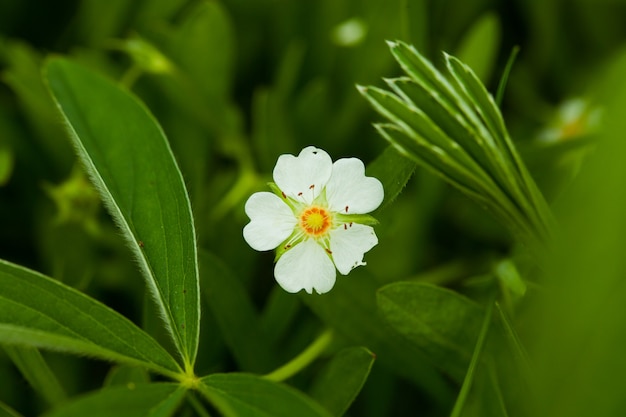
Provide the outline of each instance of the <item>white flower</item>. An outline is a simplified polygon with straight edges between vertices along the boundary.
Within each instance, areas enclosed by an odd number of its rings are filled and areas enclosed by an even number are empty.
[[[353,158],[339,159],[334,163],[325,151],[311,146],[303,149],[297,157],[290,155],[280,155],[273,172],[274,182],[270,186],[275,193],[259,192],[252,195],[245,204],[245,211],[251,221],[244,227],[243,235],[247,243],[255,250],[262,251],[277,249],[277,263],[274,271],[277,282],[288,292],[295,293],[303,289],[310,294],[314,290],[320,294],[330,291],[334,285],[336,277],[335,267],[342,275],[347,275],[353,268],[364,264],[363,256],[379,242],[370,224],[376,224],[375,220],[366,214],[376,209],[382,202],[384,194],[382,183],[375,178],[365,176],[365,167],[359,159]]]

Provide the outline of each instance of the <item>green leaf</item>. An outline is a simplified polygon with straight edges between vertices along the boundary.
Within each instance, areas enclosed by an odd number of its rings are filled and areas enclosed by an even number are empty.
[[[130,94],[104,78],[68,60],[52,59],[47,63],[46,70],[49,86],[68,125],[70,134],[79,156],[102,195],[103,199],[122,231],[138,261],[150,292],[158,306],[178,350],[188,369],[194,363],[197,350],[199,327],[199,287],[195,232],[190,205],[181,174],[162,130],[143,104]]]
[[[410,282],[399,282],[382,287],[377,293],[378,305],[383,316],[392,327],[428,355],[432,362],[458,381],[463,381],[481,326],[484,313],[479,305],[453,291],[429,284]]]
[[[44,415],[46,417],[108,417],[112,416],[121,417],[166,417],[174,415],[185,396],[186,389],[177,384],[168,383],[141,384],[131,388],[124,386],[106,388],[94,393],[90,393],[51,412]]]
[[[354,270],[348,278],[337,280],[334,289],[323,297],[302,295],[301,299],[329,326],[353,344],[366,346],[376,354],[377,359],[382,365],[390,368],[412,382],[431,397],[435,403],[446,403],[450,394],[448,385],[438,371],[428,362],[428,358],[415,346],[388,326],[377,310],[375,293],[379,285],[372,276],[367,274],[366,270]]]
[[[416,167],[416,163],[410,159],[402,155],[393,147],[389,146],[370,164],[366,167],[366,175],[375,177],[380,180],[383,185],[384,193],[384,199],[381,208],[394,201],[404,188],[415,171]]]
[[[145,369],[123,365],[119,365],[111,368],[107,374],[103,386],[106,387],[120,385],[124,386],[145,384],[150,382],[150,377],[148,373]]]
[[[22,415],[18,413],[14,410],[9,407],[5,404],[1,402],[0,403],[0,417],[22,417]]]
[[[234,47],[234,37],[232,25],[226,12],[219,2],[209,1],[199,1],[187,15],[173,40],[171,53],[202,91],[205,96],[214,99],[224,99],[229,92],[233,75]]]
[[[337,353],[319,376],[315,380],[310,392],[311,397],[315,399],[329,411],[333,416],[343,416],[356,397],[365,383],[375,359],[375,355],[370,351],[363,347],[354,347],[345,349]]]
[[[37,349],[30,347],[24,347],[4,346],[4,350],[21,373],[35,391],[51,406],[57,405],[65,400],[66,396],[64,391],[58,380],[49,367],[45,360]]]
[[[8,345],[30,346],[96,357],[108,360],[140,366],[174,378],[181,371],[175,360],[153,339],[127,319],[99,302],[65,285],[30,270],[4,261],[0,261],[0,343]]]
[[[497,55],[501,39],[501,32],[500,23],[497,15],[489,11],[477,20],[465,35],[455,54],[459,59],[469,65],[481,80],[485,83],[489,81],[492,72],[497,59]]]
[[[271,381],[249,374],[229,373],[231,374],[213,374],[203,378],[198,389],[205,397],[209,401],[226,417],[331,417],[329,413],[317,403],[300,392],[284,384]]]
[[[223,262],[213,255],[207,252],[200,252],[201,277],[207,302],[219,326],[220,330],[236,361],[241,369],[252,372],[267,372],[274,364],[270,362],[270,350],[260,332],[260,323],[259,316],[245,288],[238,277],[233,274]]]

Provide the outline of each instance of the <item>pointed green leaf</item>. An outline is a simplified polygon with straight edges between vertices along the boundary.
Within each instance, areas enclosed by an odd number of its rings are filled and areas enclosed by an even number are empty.
[[[468,367],[481,326],[484,313],[479,305],[453,291],[429,284],[410,282],[398,282],[384,287],[377,292],[378,305],[383,317],[390,323],[392,327],[428,355],[433,363],[458,381],[462,381]]]
[[[330,362],[314,382],[310,392],[311,397],[315,399],[329,411],[333,416],[343,416],[356,397],[365,383],[375,359],[375,355],[370,351],[363,347],[346,348],[339,352],[332,358]]]
[[[53,411],[44,415],[46,417],[108,417],[112,416],[119,417],[166,417],[173,416],[185,397],[186,389],[177,384],[167,383],[156,383],[154,384],[145,384],[134,386],[117,386],[103,389],[97,392],[88,394]]]
[[[199,290],[195,232],[190,205],[182,177],[163,132],[146,107],[128,92],[123,90],[110,81],[68,60],[52,59],[46,66],[49,87],[67,123],[72,140],[81,159],[122,231],[137,259],[150,291],[163,316],[168,329],[186,365],[193,364],[197,351],[199,327]]]
[[[302,393],[284,384],[271,381],[249,374],[229,373],[231,374],[213,374],[203,378],[198,389],[205,397],[209,401],[226,417],[332,417],[329,413],[317,403]]]
[[[127,319],[99,302],[59,282],[22,267],[0,260],[0,344],[36,347],[95,357],[144,367],[162,374],[174,377],[181,371],[176,362],[157,342]]]
[[[49,405],[53,406],[58,404],[66,399],[66,395],[61,385],[41,354],[37,349],[30,347],[26,347],[4,346],[4,350],[36,393],[38,393]]]

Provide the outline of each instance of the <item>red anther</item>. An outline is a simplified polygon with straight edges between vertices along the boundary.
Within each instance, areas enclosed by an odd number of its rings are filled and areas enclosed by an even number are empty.
[[[314,189],[315,185],[313,184],[309,186],[309,189]]]
[[[326,248],[325,249],[328,254],[332,254],[332,251],[330,249]]]
[[[347,213],[349,209],[349,206],[345,206],[345,212]]]
[[[349,225],[351,228],[353,224],[353,222],[350,222]]]
[[[300,192],[296,195],[301,196],[304,194],[301,192]]]
[[[344,223],[343,227],[344,225],[344,230],[347,230],[347,224]]]
[[[282,197],[285,199],[286,199],[286,195],[284,191],[283,193],[281,190]]]

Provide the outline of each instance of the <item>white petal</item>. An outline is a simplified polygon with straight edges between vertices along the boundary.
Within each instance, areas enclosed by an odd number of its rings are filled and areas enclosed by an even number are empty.
[[[280,198],[273,194],[268,192],[259,192],[251,195],[247,201],[245,207],[245,212],[251,220],[243,229],[243,236],[247,243],[254,249],[260,251],[264,251],[273,249],[290,236],[296,226],[297,220],[289,207]]]
[[[383,187],[381,183],[378,179],[371,177],[366,177],[364,164],[358,158],[344,158],[336,161],[333,165],[332,175],[326,186],[326,195],[330,210],[336,212],[356,214],[363,214],[368,213],[374,210],[382,203],[384,195]]]
[[[377,245],[378,240],[373,228],[369,226],[353,223],[352,225],[347,224],[330,232],[330,248],[335,265],[341,274],[346,275],[354,268],[361,265],[366,265],[363,261],[364,254]]]
[[[309,204],[318,196],[329,179],[332,171],[332,161],[329,155],[323,150],[311,146],[303,149],[297,157],[288,154],[282,155],[279,157],[273,172],[273,177],[275,182],[278,186],[286,195]]]
[[[288,292],[295,293],[303,289],[311,295],[313,289],[320,294],[330,291],[334,285],[336,277],[336,272],[333,263],[323,247],[322,247],[313,239],[308,239],[297,245],[283,254],[278,261],[275,268],[275,277],[280,286]]]

